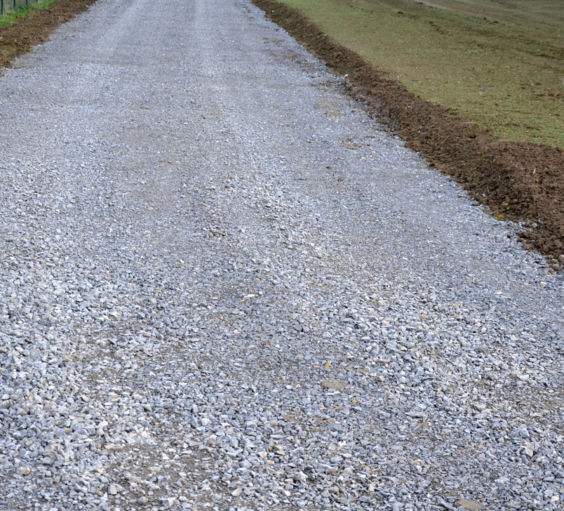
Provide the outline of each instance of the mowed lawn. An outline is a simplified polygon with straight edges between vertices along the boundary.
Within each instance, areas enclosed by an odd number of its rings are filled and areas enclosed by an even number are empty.
[[[455,110],[463,117],[505,140],[531,142],[564,148],[564,0],[431,0],[427,2],[408,0],[276,0],[300,11],[336,41],[359,54],[377,69],[384,71],[423,98]]]

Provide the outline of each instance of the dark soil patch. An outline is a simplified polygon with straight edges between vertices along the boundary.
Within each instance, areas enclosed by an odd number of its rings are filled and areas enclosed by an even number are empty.
[[[68,21],[75,15],[87,9],[96,0],[60,0],[48,8],[35,10],[27,16],[20,18],[16,24],[0,27],[0,67],[9,67],[14,58],[24,53],[29,52],[31,47],[46,41],[50,33],[54,31],[59,25]]]
[[[527,229],[521,236],[527,248],[534,248],[547,256],[554,263],[564,264],[564,153],[561,149],[537,144],[505,142],[484,131],[479,130],[452,111],[427,101],[411,93],[401,84],[370,66],[358,55],[333,40],[298,12],[273,0],[253,0],[256,5],[264,10],[267,16],[284,28],[337,72],[348,75],[351,94],[366,103],[372,111],[396,133],[404,139],[409,147],[419,152],[433,165],[452,176],[480,202],[487,205],[497,218],[524,222]]]

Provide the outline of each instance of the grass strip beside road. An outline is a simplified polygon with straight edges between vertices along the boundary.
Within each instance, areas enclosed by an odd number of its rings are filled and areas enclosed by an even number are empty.
[[[562,111],[562,91],[554,80],[562,64],[562,50],[558,35],[546,34],[536,23],[529,31],[548,36],[519,42],[519,26],[509,29],[503,24],[484,20],[471,15],[433,9],[405,0],[253,0],[269,16],[339,73],[348,74],[352,94],[364,100],[376,115],[433,164],[454,177],[479,201],[489,206],[497,218],[524,221],[527,229],[522,233],[528,247],[534,247],[554,260],[564,263],[564,165]],[[529,82],[513,86],[522,79],[509,72],[513,60],[519,69],[531,62]],[[542,95],[526,86],[543,80],[550,75],[552,92],[545,90]],[[520,114],[509,122],[502,112],[511,112],[510,103]],[[425,18],[412,13],[411,7],[425,10]],[[538,43],[543,55],[536,56],[532,48]],[[454,78],[464,68],[464,83]],[[496,112],[495,98],[506,105]],[[528,126],[542,117],[538,129]],[[485,32],[489,47],[480,38],[481,32]],[[495,76],[499,68],[504,77],[501,81]],[[462,102],[457,105],[448,103],[448,98]],[[495,92],[496,82],[504,91]],[[536,106],[529,105],[538,95]],[[498,37],[490,35],[499,28]],[[405,76],[417,77],[410,82]]]
[[[505,11],[493,11],[497,19],[460,12],[456,0],[438,0],[436,5],[451,6],[451,9],[435,8],[410,0],[278,0],[283,4],[298,10],[338,43],[355,52],[372,65],[406,86],[410,91],[434,103],[453,109],[466,119],[504,140],[537,143],[564,148],[564,19],[558,18],[557,13],[564,15],[564,3],[551,0],[540,0],[540,3],[552,3],[555,13],[552,26],[543,26],[531,15],[531,23],[526,23],[528,11],[523,3],[518,8],[523,16],[523,23],[502,21]],[[473,0],[462,5],[476,7],[476,12],[489,13],[488,2]],[[515,18],[515,9],[506,11]]]
[[[43,0],[31,6],[19,9],[15,11],[9,11],[4,13],[0,18],[0,27],[11,25],[16,23],[27,16],[34,11],[47,8],[53,5],[53,4],[59,0]]]

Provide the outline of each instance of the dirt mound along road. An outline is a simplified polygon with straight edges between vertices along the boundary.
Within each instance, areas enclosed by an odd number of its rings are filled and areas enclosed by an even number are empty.
[[[267,15],[320,57],[333,69],[339,73],[348,75],[351,94],[367,103],[374,113],[407,142],[408,147],[420,152],[429,162],[453,177],[480,202],[489,206],[497,218],[523,222],[525,229],[521,235],[528,248],[534,247],[553,261],[564,262],[564,153],[561,149],[528,143],[504,142],[487,133],[480,131],[453,112],[424,100],[408,91],[403,85],[371,67],[357,54],[333,40],[297,11],[272,0],[254,0],[255,4],[263,9]]]
[[[25,17],[19,20],[16,24],[0,27],[0,67],[9,67],[14,58],[29,51],[31,47],[47,40],[49,35],[61,24],[69,20],[75,15],[87,9],[95,0],[60,0],[48,8],[35,10]]]

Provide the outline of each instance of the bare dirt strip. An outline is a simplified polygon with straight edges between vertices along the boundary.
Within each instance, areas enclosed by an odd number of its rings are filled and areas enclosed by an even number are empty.
[[[48,8],[39,9],[20,19],[18,23],[0,28],[0,67],[9,67],[13,59],[19,55],[30,51],[31,47],[46,41],[51,33],[62,23],[68,22],[73,16],[88,8],[96,0],[60,0]]]
[[[538,144],[506,142],[476,128],[452,111],[416,96],[399,83],[370,66],[357,54],[336,42],[298,12],[273,0],[253,0],[269,17],[321,58],[337,73],[347,74],[351,94],[365,102],[375,115],[406,141],[409,147],[419,152],[433,165],[452,176],[480,202],[488,206],[497,218],[523,222],[522,238],[528,248],[534,248],[545,254],[553,262],[564,263],[564,152],[560,149]]]

